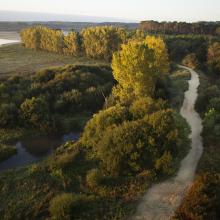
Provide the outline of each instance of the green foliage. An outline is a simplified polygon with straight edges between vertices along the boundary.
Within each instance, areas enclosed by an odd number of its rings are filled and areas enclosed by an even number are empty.
[[[31,99],[27,99],[22,103],[20,108],[22,117],[25,122],[29,123],[35,127],[38,127],[39,125],[39,129],[43,131],[47,131],[48,128],[49,130],[49,126],[48,122],[50,122],[49,115],[49,109],[47,103],[45,99],[40,97],[38,98],[32,97]]]
[[[152,113],[160,110],[164,108],[165,106],[165,101],[162,100],[156,101],[153,99],[149,97],[142,97],[144,98],[140,98],[133,102],[130,108],[130,112],[132,113],[133,117],[134,118],[138,119],[139,118],[143,118],[147,115],[152,114]]]
[[[155,167],[157,171],[165,175],[169,175],[173,174],[174,170],[173,169],[173,160],[172,156],[170,152],[165,152],[162,156],[162,157],[157,160],[156,159]]]
[[[10,103],[2,103],[4,104],[0,104],[0,127],[12,127],[14,125],[14,121],[18,120],[17,119],[18,114],[17,109],[15,105],[16,104]]]
[[[94,188],[95,188],[100,184],[101,180],[102,177],[99,169],[96,168],[91,170],[87,173],[86,178],[86,182],[89,187],[93,189]]]
[[[171,60],[177,62],[182,62],[183,58],[190,54],[194,53],[196,56],[200,64],[204,64],[207,60],[207,54],[209,38],[208,37],[191,35],[183,35],[171,36],[167,35],[164,39],[167,45],[168,51],[169,51],[169,55]]]
[[[192,23],[182,22],[175,22],[177,21],[172,22],[168,22],[164,21],[165,22],[159,22],[152,20],[150,21],[142,21],[139,26],[140,30],[150,33],[169,34],[174,34],[172,35],[179,34],[195,34],[193,35],[199,34],[216,35],[216,29],[219,25],[218,22],[196,22]]]
[[[25,78],[17,76],[2,80],[0,84],[0,117],[0,128],[5,128],[24,127],[34,129],[38,131],[50,133],[57,131],[67,132],[73,129],[81,129],[91,114],[102,107],[106,97],[108,96],[114,83],[110,68],[107,66],[73,66],[69,65],[64,67],[47,69],[39,71],[32,77]]]
[[[91,146],[95,149],[94,150],[99,148],[98,142],[102,139],[106,128],[113,125],[119,125],[129,117],[129,113],[127,109],[121,105],[117,105],[112,107],[105,110],[101,111],[97,114],[93,115],[93,118],[89,121],[85,127],[82,137],[82,143],[87,146]]]
[[[66,220],[70,220],[80,214],[80,212],[83,208],[82,204],[83,205],[87,200],[87,197],[83,195],[76,195],[69,193],[64,193],[59,195],[58,195],[51,200],[49,209],[52,216],[52,219],[57,220],[61,220],[59,219]]]

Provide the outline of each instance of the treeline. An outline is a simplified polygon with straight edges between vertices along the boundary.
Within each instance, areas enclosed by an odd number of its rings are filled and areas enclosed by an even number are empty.
[[[220,23],[218,22],[198,22],[194,23],[178,22],[166,22],[148,21],[142,21],[139,26],[140,29],[147,32],[156,34],[197,34],[204,35],[202,34],[209,35],[220,35]]]
[[[31,78],[27,78],[16,76],[0,81],[0,128],[5,129],[18,128],[20,127],[34,130],[46,133],[63,132],[74,129],[76,130],[81,128],[81,123],[87,119],[93,112],[95,112],[103,106],[105,99],[111,91],[114,82],[110,68],[106,66],[70,66],[58,68],[48,69],[38,72]]]
[[[82,55],[93,58],[110,60],[112,58],[112,54],[120,49],[120,45],[126,41],[127,31],[126,33],[125,29],[111,26],[96,27],[92,27],[84,29],[79,33],[74,31],[70,32],[66,35],[60,30],[56,30],[41,26],[37,26],[33,27],[27,28],[21,31],[21,40],[25,47],[38,50],[43,50],[52,52],[61,53],[67,54],[75,56],[80,56]]]

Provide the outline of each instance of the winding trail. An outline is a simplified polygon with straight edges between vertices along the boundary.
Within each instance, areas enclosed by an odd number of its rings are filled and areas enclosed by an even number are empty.
[[[175,211],[179,206],[186,190],[192,182],[194,178],[197,165],[200,158],[202,154],[203,150],[201,134],[202,128],[202,121],[200,117],[196,111],[194,107],[196,100],[198,96],[198,87],[200,83],[198,74],[193,70],[187,67],[179,66],[182,68],[189,70],[191,74],[191,80],[189,80],[189,90],[185,93],[185,97],[183,105],[181,109],[181,115],[186,119],[190,126],[192,131],[190,135],[192,142],[192,147],[188,155],[184,158],[182,162],[179,170],[176,176],[164,182],[155,185],[150,188],[144,196],[142,201],[138,207],[137,211],[135,215],[132,219],[137,220],[167,220],[171,218]]]

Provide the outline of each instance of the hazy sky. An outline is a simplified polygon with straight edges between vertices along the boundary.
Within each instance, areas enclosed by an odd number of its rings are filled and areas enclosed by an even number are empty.
[[[91,15],[92,16],[125,18],[131,20],[169,20],[195,21],[204,20],[211,20],[213,21],[220,20],[220,0],[0,0],[0,10],[8,10],[42,12],[46,12],[66,14]]]

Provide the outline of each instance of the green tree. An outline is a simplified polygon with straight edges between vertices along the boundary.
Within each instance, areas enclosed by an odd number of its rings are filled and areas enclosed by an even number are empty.
[[[49,127],[50,120],[49,115],[49,109],[47,103],[45,99],[40,97],[38,98],[32,97],[31,99],[27,99],[21,104],[20,109],[21,113],[21,117],[27,122],[33,126],[37,128],[41,128],[39,129],[45,131],[50,128]]]

